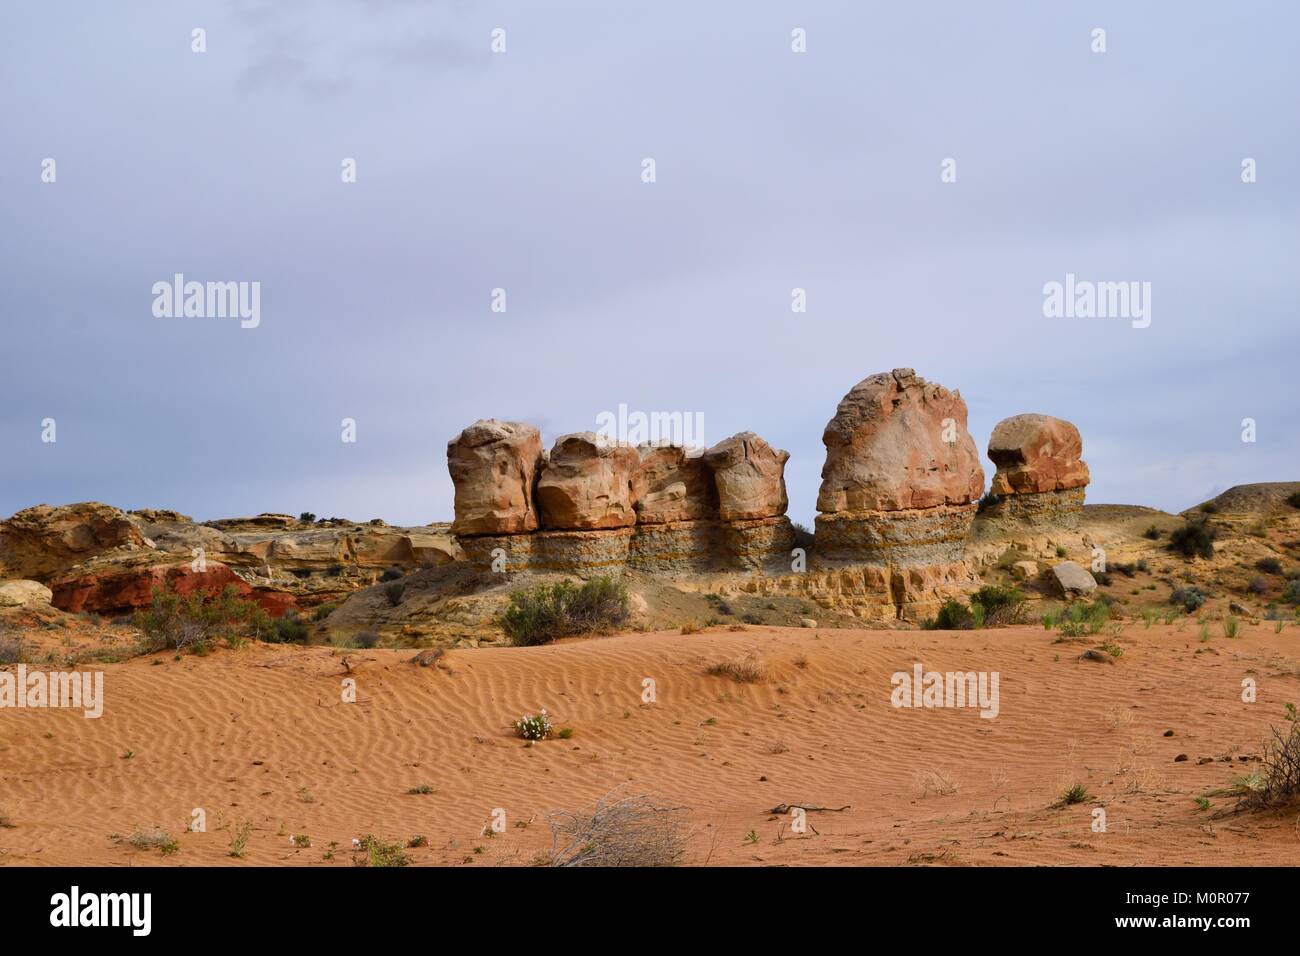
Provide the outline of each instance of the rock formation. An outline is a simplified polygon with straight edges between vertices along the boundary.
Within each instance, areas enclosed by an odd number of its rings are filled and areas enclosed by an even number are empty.
[[[607,442],[590,431],[563,436],[556,441],[538,479],[536,494],[542,526],[549,530],[601,530],[629,527],[636,523],[637,515],[633,505],[633,476],[641,463],[636,450],[625,445]]]
[[[908,368],[863,379],[840,403],[822,438],[828,451],[817,503],[817,557],[819,562],[921,565],[960,560],[975,508],[973,502],[983,491],[983,474],[975,444],[966,429],[967,409],[960,395],[921,378]]]
[[[674,445],[646,445],[639,448],[604,441],[589,432],[561,437],[539,467],[535,498],[541,530],[491,533],[461,531],[461,483],[470,479],[464,470],[451,470],[457,489],[457,524],[452,527],[470,560],[483,569],[555,571],[586,575],[630,568],[660,573],[756,569],[787,560],[794,538],[785,512],[787,503],[783,472],[789,453],[773,448],[752,432],[741,433],[702,453]]]
[[[1077,428],[1067,421],[1042,414],[1022,414],[1001,421],[993,430],[988,449],[989,458],[998,466],[990,488],[993,498],[983,511],[990,521],[1010,520],[1035,526],[1077,528],[1090,475],[1086,463],[1081,460],[1082,442]]]
[[[64,568],[108,551],[141,549],[148,546],[137,528],[120,509],[97,502],[86,502],[56,507],[42,504],[18,512],[0,525],[0,577],[23,578],[45,581]]]
[[[540,436],[537,429],[527,424],[489,419],[475,422],[450,441],[447,448],[448,466],[455,488],[453,533],[459,535],[515,533],[532,531],[539,527],[534,495],[536,478],[542,459]]]

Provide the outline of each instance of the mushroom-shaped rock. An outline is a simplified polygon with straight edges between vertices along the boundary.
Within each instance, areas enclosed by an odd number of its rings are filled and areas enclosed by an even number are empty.
[[[1068,421],[1041,414],[1016,415],[999,422],[992,432],[987,455],[998,466],[991,485],[992,494],[1001,495],[1062,491],[1084,487],[1089,483],[1089,468],[1081,459],[1082,443],[1078,429]]]
[[[589,431],[563,436],[557,440],[543,466],[537,487],[537,499],[543,525],[546,529],[565,530],[595,530],[628,527],[636,523],[636,513],[633,507],[633,477],[641,462],[636,449],[627,445],[609,442]]]
[[[449,471],[455,488],[453,533],[459,535],[518,533],[533,531],[539,526],[534,497],[534,487],[542,456],[540,434],[535,427],[522,423],[487,419],[475,422],[448,443],[447,454]]]
[[[788,503],[784,479],[784,467],[789,458],[788,451],[773,448],[757,434],[746,431],[726,439],[706,451],[703,456],[705,464],[712,470],[719,503],[719,517],[725,521],[746,520],[785,515]]]
[[[826,514],[849,511],[887,511],[928,508],[940,505],[965,505],[982,494],[984,476],[976,446],[967,429],[967,408],[959,393],[927,381],[905,368],[864,378],[844,397],[822,435],[827,453],[817,505],[818,511]]]

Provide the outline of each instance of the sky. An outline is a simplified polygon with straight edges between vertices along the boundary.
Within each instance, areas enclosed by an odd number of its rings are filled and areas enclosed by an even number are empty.
[[[707,444],[748,429],[792,453],[786,472],[792,519],[811,524],[824,452],[820,436],[842,395],[867,375],[904,366],[963,394],[980,451],[998,420],[1027,411],[1059,416],[1079,426],[1093,480],[1087,499],[1181,510],[1239,482],[1299,480],[1300,124],[1300,8],[1291,3],[771,2],[424,2],[389,0],[75,3],[51,0],[0,7],[0,516],[40,503],[100,500],[124,508],[175,508],[200,520],[268,511],[416,524],[452,518],[445,443],[475,419],[493,417],[537,424],[547,445],[619,408],[702,415]],[[154,283],[185,280],[260,283],[260,320],[155,315]],[[1119,316],[1046,317],[1044,284],[1079,280],[1150,283],[1150,325]],[[806,290],[806,312],[792,311],[794,288]]]

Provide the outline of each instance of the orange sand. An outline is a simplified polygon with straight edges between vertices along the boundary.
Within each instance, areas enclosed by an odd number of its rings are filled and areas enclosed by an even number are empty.
[[[1242,638],[1198,642],[1196,626],[1143,628],[1139,622],[1116,638],[1125,651],[1115,665],[1077,661],[1079,652],[1100,642],[1053,643],[1055,635],[1036,627],[970,632],[804,630],[756,627],[740,632],[626,634],[537,648],[451,650],[438,667],[413,666],[410,651],[367,651],[353,656],[357,702],[341,702],[342,658],[330,649],[260,646],[200,658],[160,656],[105,666],[105,713],[99,721],[58,710],[0,710],[0,811],[13,825],[0,830],[2,864],[352,865],[351,840],[366,833],[401,842],[424,834],[429,846],[408,851],[416,864],[527,864],[550,845],[546,810],[582,808],[615,788],[690,808],[689,864],[1288,864],[1300,860],[1298,813],[1214,817],[1234,801],[1217,797],[1205,812],[1193,800],[1255,767],[1235,758],[1259,752],[1270,723],[1284,727],[1284,703],[1300,701],[1300,631],[1245,624]],[[972,710],[897,710],[890,705],[890,675],[920,660],[927,669],[999,671],[1001,714],[991,721]],[[544,707],[575,735],[527,746],[513,735],[511,720]],[[740,684],[704,674],[709,663],[756,652],[772,674],[763,684]],[[767,809],[797,802],[851,810],[808,814],[813,829],[800,836]],[[178,853],[132,847],[119,838],[157,826],[178,839]],[[253,825],[243,860],[229,857],[231,831],[245,820]],[[1095,798],[1063,809],[1050,806],[1076,780]],[[506,810],[507,830],[490,838],[480,834],[496,807]],[[186,832],[193,807],[207,811],[207,833]],[[1258,681],[1258,702],[1240,700],[1245,676]],[[657,703],[640,701],[645,677],[657,682]],[[1107,812],[1107,833],[1090,829],[1097,805]],[[291,847],[292,835],[308,835],[311,848]]]

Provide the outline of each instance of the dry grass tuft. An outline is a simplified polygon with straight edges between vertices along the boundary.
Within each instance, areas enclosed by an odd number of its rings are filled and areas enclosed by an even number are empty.
[[[1276,727],[1270,728],[1274,737],[1265,743],[1262,765],[1241,781],[1236,810],[1257,811],[1287,806],[1300,801],[1300,721],[1291,721],[1289,732],[1285,733]]]
[[[769,675],[768,667],[753,654],[747,654],[741,657],[710,665],[705,672],[711,676],[726,677],[737,683],[759,683],[765,681]]]
[[[591,810],[558,812],[548,815],[552,836],[552,851],[544,863],[556,867],[662,867],[678,865],[683,857],[688,836],[683,808],[664,808],[657,806],[646,796],[631,796],[614,799],[612,793],[602,798]]]

